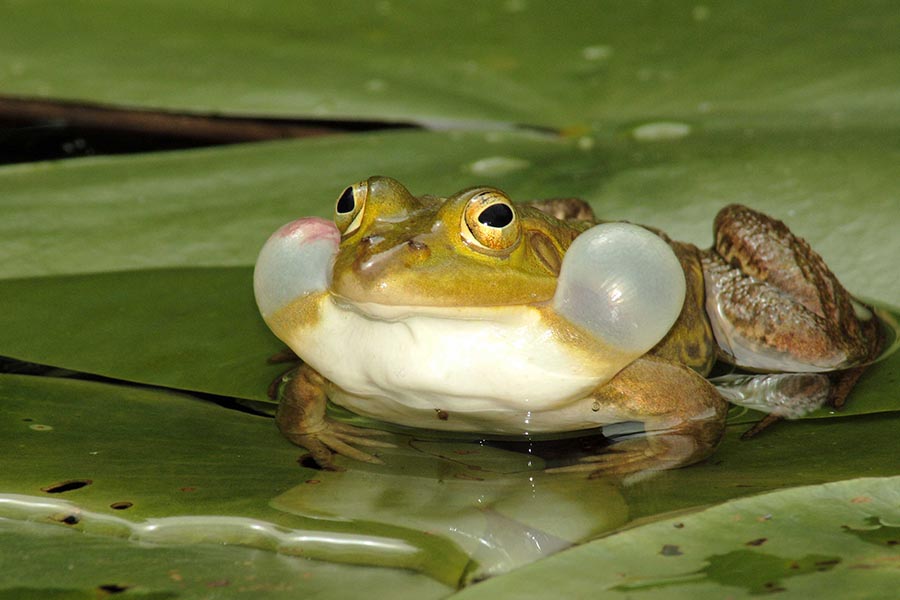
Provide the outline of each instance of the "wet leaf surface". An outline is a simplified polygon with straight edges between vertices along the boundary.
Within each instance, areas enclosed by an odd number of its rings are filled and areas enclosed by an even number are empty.
[[[541,598],[550,593],[564,597],[602,596],[612,598],[681,598],[718,597],[741,598],[776,593],[781,597],[813,597],[826,591],[828,596],[847,598],[890,598],[896,591],[897,549],[851,539],[845,529],[877,521],[880,528],[900,521],[900,479],[894,477],[846,480],[822,485],[795,488],[728,502],[700,512],[664,520],[601,539],[561,553],[506,576],[475,585],[453,597],[466,598]]]
[[[374,575],[363,566],[403,567],[450,587],[437,587],[398,570],[396,584],[445,594],[458,582],[475,581],[525,565],[575,544],[625,526],[759,492],[862,475],[886,476],[896,472],[898,414],[796,423],[775,429],[750,442],[739,441],[740,428],[733,426],[717,454],[701,465],[662,473],[630,485],[611,480],[545,474],[540,442],[514,451],[472,441],[393,435],[397,447],[379,453],[386,465],[376,466],[341,460],[346,472],[316,471],[297,463],[303,452],[281,438],[270,419],[242,413],[184,395],[150,389],[58,378],[0,375],[0,453],[9,457],[0,476],[0,522],[7,528],[40,527],[24,536],[22,544],[39,543],[48,528],[82,533],[68,543],[128,552],[128,540],[139,545],[132,551],[139,557],[146,545],[163,548],[157,573],[128,581],[147,586],[180,562],[218,544],[233,548],[237,556],[279,555],[279,564],[297,560],[296,577],[328,560],[342,565],[344,583],[373,576],[392,586],[388,574]],[[7,589],[42,581],[6,573]],[[835,461],[834,451],[849,439],[856,451]],[[845,521],[849,529],[873,530],[873,522]],[[18,556],[17,546],[0,546]],[[882,549],[890,545],[865,541]]]
[[[124,539],[88,534],[30,522],[0,520],[0,553],[5,567],[0,575],[0,598],[7,600],[90,600],[113,598],[139,598],[143,600],[160,600],[178,598],[256,598],[341,597],[349,583],[387,597],[416,599],[446,597],[447,588],[424,576],[402,571],[368,567],[354,567],[279,555],[269,551],[217,544],[177,545],[137,544]]]

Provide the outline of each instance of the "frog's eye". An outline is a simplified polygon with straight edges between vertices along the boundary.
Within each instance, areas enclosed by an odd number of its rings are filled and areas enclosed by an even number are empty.
[[[462,234],[465,241],[476,248],[497,251],[507,250],[513,247],[518,243],[521,232],[521,226],[515,210],[510,200],[497,190],[486,190],[475,194],[469,201],[464,213],[464,222],[462,228]]]
[[[344,235],[351,233],[359,227],[363,216],[367,194],[367,186],[366,182],[361,182],[346,188],[337,200],[335,206],[334,221],[341,233]]]

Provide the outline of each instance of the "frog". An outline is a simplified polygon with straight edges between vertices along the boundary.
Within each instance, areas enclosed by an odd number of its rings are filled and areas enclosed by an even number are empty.
[[[571,197],[516,203],[500,188],[478,185],[448,196],[415,196],[395,178],[374,176],[344,188],[334,205],[333,220],[306,216],[280,227],[262,247],[254,271],[254,296],[265,323],[302,361],[285,380],[275,419],[280,432],[324,469],[341,470],[335,456],[381,465],[379,453],[390,445],[381,429],[355,426],[330,417],[329,401],[365,418],[409,428],[528,439],[595,432],[617,423],[641,423],[644,432],[560,468],[606,475],[677,468],[702,461],[713,453],[724,435],[728,401],[707,378],[717,362],[760,373],[803,373],[822,378],[848,373],[834,389],[844,395],[880,349],[877,319],[871,308],[849,294],[817,253],[781,221],[742,205],[728,204],[714,217],[714,244],[707,249],[671,239],[661,230],[627,222],[597,220],[588,203]]]

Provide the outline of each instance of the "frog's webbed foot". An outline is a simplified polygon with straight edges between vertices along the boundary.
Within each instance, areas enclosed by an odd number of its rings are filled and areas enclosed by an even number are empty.
[[[615,443],[599,454],[581,458],[576,464],[548,469],[549,473],[590,473],[589,478],[595,478],[665,470],[687,465],[706,457],[714,450],[717,441],[699,440],[690,434],[650,432],[646,434],[631,438]]]
[[[732,403],[769,413],[740,436],[744,441],[753,437],[784,419],[795,419],[826,405],[838,410],[842,409],[847,396],[868,366],[864,366],[830,373],[786,373],[757,375],[729,376],[715,380],[718,390]],[[766,385],[774,381],[776,385]]]
[[[338,454],[352,459],[375,464],[383,464],[379,458],[352,446],[356,445],[373,448],[391,448],[394,444],[370,438],[389,434],[378,430],[360,428],[331,420],[325,415],[326,408],[325,379],[308,365],[302,364],[293,377],[284,378],[284,390],[276,415],[276,423],[280,431],[289,441],[308,450],[316,463],[326,470],[341,470],[334,464],[333,455]]]
[[[337,422],[326,418],[323,429],[315,432],[295,433],[282,430],[283,435],[294,444],[307,449],[316,463],[325,470],[343,470],[334,463],[334,453],[352,459],[373,464],[384,464],[382,460],[364,451],[357,449],[353,445],[376,448],[394,448],[394,444],[377,440],[371,439],[372,436],[386,435],[386,432],[360,428]]]
[[[792,233],[785,224],[744,206],[730,205],[721,210],[715,220],[715,246],[702,256],[707,296],[707,310],[723,359],[738,366],[761,371],[803,372],[830,371],[857,366],[876,357],[881,345],[878,322],[872,311],[850,295],[807,242]]]

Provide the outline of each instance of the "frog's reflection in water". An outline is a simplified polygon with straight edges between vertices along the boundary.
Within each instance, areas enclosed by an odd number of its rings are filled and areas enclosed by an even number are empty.
[[[528,451],[528,445],[520,443],[506,449],[483,443],[424,440],[397,435],[394,439],[398,447],[379,452],[387,465],[373,465],[344,460],[347,471],[313,471],[315,486],[304,482],[274,499],[272,505],[279,510],[306,517],[330,520],[372,522],[440,536],[456,545],[471,558],[461,580],[471,581],[502,573],[625,525],[629,511],[616,479],[590,478],[582,474],[553,474],[545,472],[547,461]],[[559,444],[541,442],[534,447],[546,446],[551,455]]]

